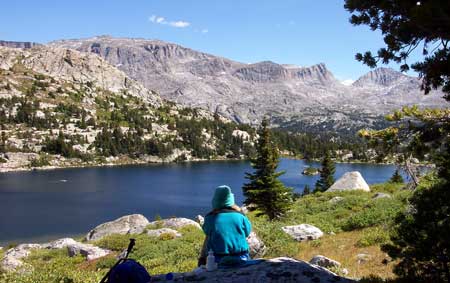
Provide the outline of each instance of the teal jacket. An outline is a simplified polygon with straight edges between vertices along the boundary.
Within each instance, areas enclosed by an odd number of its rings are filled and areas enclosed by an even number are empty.
[[[208,238],[207,243],[207,251],[211,250],[216,254],[221,255],[234,254],[238,254],[243,252],[247,252],[249,248],[246,239],[249,235],[251,231],[251,225],[247,217],[243,214],[239,212],[230,210],[223,210],[216,213],[211,213],[206,216],[203,226],[203,230]]]

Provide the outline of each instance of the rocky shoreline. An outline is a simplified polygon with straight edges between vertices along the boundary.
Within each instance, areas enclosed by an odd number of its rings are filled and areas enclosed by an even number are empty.
[[[71,160],[58,156],[59,159],[64,161],[56,165],[34,167],[30,166],[31,160],[38,157],[39,155],[35,153],[8,153],[4,154],[15,155],[14,161],[9,163],[0,163],[0,173],[7,173],[22,172],[52,170],[62,169],[79,168],[111,167],[115,167],[131,165],[145,165],[158,164],[181,163],[197,162],[220,161],[236,161],[247,160],[243,158],[232,158],[220,157],[208,159],[195,158],[191,158],[187,160],[180,160],[175,157],[162,158],[155,156],[148,156],[138,159],[134,159],[124,156],[115,158],[111,157],[105,159],[110,162],[105,163],[83,162],[80,160]]]

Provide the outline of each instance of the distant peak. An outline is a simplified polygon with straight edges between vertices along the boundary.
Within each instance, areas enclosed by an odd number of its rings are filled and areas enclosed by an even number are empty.
[[[93,38],[114,38],[110,35],[105,34],[107,35],[102,35],[96,36]]]
[[[403,78],[408,78],[408,76],[391,68],[381,67],[373,70],[362,76],[352,84],[357,87],[372,86],[383,86],[385,87],[393,85],[394,83]]]
[[[307,67],[304,67],[296,69],[292,69],[290,70],[294,77],[305,81],[314,82],[319,82],[322,84],[330,83],[331,82],[335,82],[336,80],[331,72],[329,71],[324,63],[321,63]]]
[[[256,66],[261,65],[270,65],[283,66],[281,65],[269,60],[265,60],[263,61],[262,61],[250,64],[249,66],[254,65]]]

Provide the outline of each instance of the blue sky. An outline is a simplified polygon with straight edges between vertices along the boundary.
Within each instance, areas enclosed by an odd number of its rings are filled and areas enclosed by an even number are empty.
[[[187,47],[247,63],[269,60],[279,63],[306,66],[324,62],[339,80],[355,79],[371,69],[354,60],[355,53],[370,50],[375,51],[383,44],[381,35],[377,32],[372,32],[366,27],[354,27],[348,22],[349,14],[343,7],[344,1],[334,0],[226,0],[98,0],[94,1],[80,0],[76,1],[64,0],[24,0],[20,1],[3,1],[0,12],[0,39],[6,40],[46,42],[58,39],[88,37],[106,34],[121,37],[134,37],[163,40],[180,44]],[[397,70],[399,66],[391,65]]]

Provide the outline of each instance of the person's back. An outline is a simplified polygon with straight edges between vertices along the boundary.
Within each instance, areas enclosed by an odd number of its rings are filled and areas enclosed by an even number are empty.
[[[249,247],[246,239],[249,235],[251,231],[251,225],[248,219],[234,203],[234,196],[228,186],[219,186],[216,189],[212,202],[213,211],[207,214],[203,226],[203,230],[206,235],[205,241],[199,261],[199,265],[204,263],[207,251],[212,250],[218,263],[223,257],[245,260],[250,258],[248,253]]]
[[[246,240],[251,231],[251,226],[246,216],[237,211],[227,209],[223,209],[206,215],[203,229],[208,238],[207,245],[207,250],[213,250],[216,255],[239,255],[248,252],[248,244]]]

